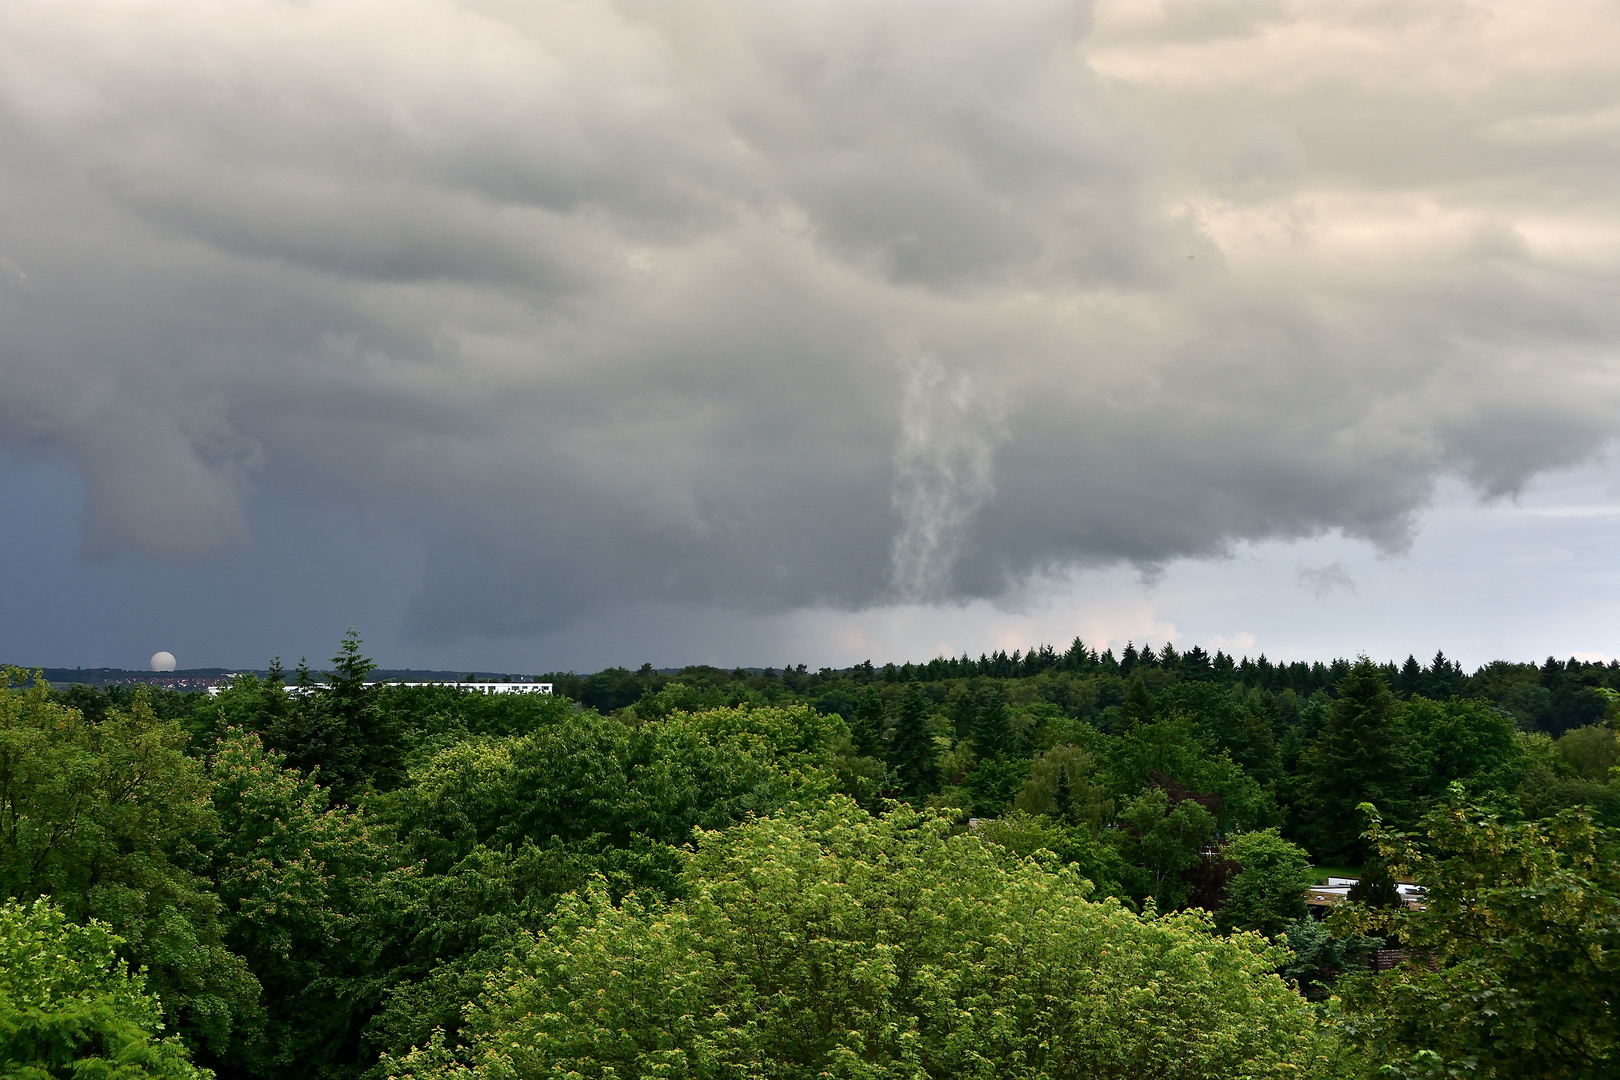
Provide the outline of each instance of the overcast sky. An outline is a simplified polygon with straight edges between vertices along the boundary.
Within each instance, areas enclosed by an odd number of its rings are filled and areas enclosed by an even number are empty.
[[[922,2],[119,2],[0,4],[0,538],[0,657],[22,663],[138,666],[164,648],[185,668],[326,655],[349,624],[387,665],[525,671],[641,664],[849,664],[1085,638],[1099,646],[1146,640],[1287,658],[1446,652],[1465,660],[1620,654],[1620,233],[1620,4]]]

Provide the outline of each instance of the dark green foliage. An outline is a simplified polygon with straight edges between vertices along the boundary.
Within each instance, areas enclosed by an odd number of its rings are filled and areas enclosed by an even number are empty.
[[[212,1054],[228,1054],[232,1041],[257,1022],[259,986],[242,958],[227,949],[220,902],[206,876],[207,860],[198,846],[218,833],[203,764],[185,755],[188,737],[177,722],[156,718],[138,693],[128,711],[112,710],[98,724],[53,701],[41,683],[28,690],[0,690],[0,887],[7,897],[28,901],[47,895],[75,922],[98,919],[122,939],[119,954],[135,966],[148,968],[147,985],[160,999],[168,1026]],[[22,682],[28,674],[9,667],[3,672],[8,683]]]
[[[1060,821],[1066,824],[1074,824],[1075,819],[1073,795],[1066,765],[1060,763],[1057,783],[1054,798],[1056,811],[1056,815]]]
[[[1508,716],[1484,701],[1455,698],[1442,702],[1414,696],[1402,710],[1404,727],[1410,738],[1411,777],[1418,795],[1437,798],[1454,782],[1463,782],[1471,791],[1511,790],[1520,784],[1527,765],[1524,749]]]
[[[1184,906],[1192,892],[1206,852],[1216,837],[1215,819],[1202,805],[1191,799],[1174,800],[1163,788],[1153,787],[1125,803],[1120,812],[1120,828],[1114,835],[1117,847],[1131,869],[1126,872],[1127,886],[1139,902],[1151,898],[1162,911]]]
[[[1336,935],[1325,921],[1304,915],[1287,924],[1277,939],[1284,942],[1295,955],[1279,969],[1284,978],[1296,980],[1307,997],[1320,998],[1344,974],[1368,969],[1370,956],[1374,950],[1382,949],[1386,943],[1382,937],[1340,933]]]
[[[962,785],[969,795],[973,813],[982,817],[999,815],[1011,804],[1030,776],[1031,764],[1030,759],[1008,755],[978,760]]]
[[[551,676],[559,695],[475,695],[452,687],[365,686],[373,668],[351,631],[323,681],[307,669],[240,677],[217,697],[124,687],[6,690],[0,717],[0,876],[14,898],[49,893],[71,919],[111,922],[123,961],[147,964],[168,1025],[197,1061],[231,1078],[385,1080],[391,1055],[431,1042],[452,1059],[486,1034],[464,1026],[467,1003],[585,894],[617,910],[674,910],[691,899],[694,833],[824,806],[836,791],[879,813],[896,797],[967,811],[1001,874],[1028,864],[1080,875],[1128,905],[1205,906],[1218,928],[1288,935],[1297,955],[1282,968],[1318,998],[1363,964],[1376,936],[1331,937],[1300,910],[1308,846],[1319,861],[1358,861],[1364,798],[1406,823],[1464,791],[1497,855],[1563,819],[1620,823],[1620,783],[1614,779],[1620,667],[1578,661],[1489,665],[1470,676],[1442,654],[1427,664],[1287,663],[1133,644],[1120,659],[1082,644],[851,670],[628,669]],[[1366,992],[1344,1022],[1365,1049],[1401,1048],[1400,1070],[1418,1074],[1465,1043],[1452,1031],[1421,1045],[1416,1003],[1479,1019],[1488,994],[1508,1004],[1482,1026],[1507,1032],[1534,1010],[1577,1007],[1528,989],[1528,974],[1479,975],[1471,985],[1380,975],[1397,989]],[[1608,884],[1583,869],[1586,893],[1538,877],[1564,905],[1556,931],[1523,929],[1512,957],[1550,947],[1533,934],[1581,934]],[[1392,884],[1372,859],[1357,899],[1390,901]],[[1342,1060],[1321,1075],[1355,1075]],[[846,1058],[852,1076],[873,1062]]]
[[[882,752],[885,714],[885,705],[881,694],[876,686],[867,686],[860,694],[851,725],[853,743],[856,754],[867,757],[880,757]]]
[[[218,830],[207,847],[211,879],[222,902],[226,946],[245,960],[263,990],[266,1015],[254,1038],[239,1040],[219,1064],[260,1076],[307,1077],[315,1066],[336,1064],[348,1052],[368,1001],[352,990],[367,964],[365,927],[358,916],[394,867],[388,841],[372,823],[344,807],[330,808],[326,791],[297,771],[282,769],[279,756],[265,750],[255,734],[231,727],[223,734],[209,760],[209,777]]]
[[[1395,909],[1401,907],[1401,898],[1396,881],[1387,863],[1377,856],[1371,856],[1366,861],[1361,874],[1346,896],[1348,902],[1359,904],[1372,909]]]
[[[579,688],[578,697],[582,704],[606,713],[634,704],[642,695],[645,688],[635,675],[623,668],[609,668],[587,677]]]
[[[930,721],[927,701],[918,685],[912,682],[905,690],[896,709],[888,756],[888,763],[902,793],[911,796],[927,795],[939,790],[941,779],[938,754]]]
[[[1013,737],[1009,710],[1001,688],[997,685],[992,685],[981,694],[974,715],[970,735],[976,753],[983,761],[1008,754],[1013,748]]]
[[[397,784],[403,775],[404,747],[395,717],[379,708],[379,688],[366,682],[376,665],[360,653],[361,640],[352,628],[344,637],[324,684],[317,684],[302,660],[295,678],[298,696],[262,730],[266,742],[283,756],[288,766],[317,776],[336,802],[353,804],[368,789],[388,790]]]
[[[1395,700],[1377,666],[1362,656],[1338,686],[1338,698],[1333,702],[1324,730],[1310,749],[1306,762],[1311,819],[1302,823],[1301,831],[1312,840],[1311,849],[1327,860],[1360,862],[1367,854],[1361,835],[1363,824],[1356,808],[1362,802],[1374,802],[1398,818],[1410,812],[1411,794],[1408,741]]]

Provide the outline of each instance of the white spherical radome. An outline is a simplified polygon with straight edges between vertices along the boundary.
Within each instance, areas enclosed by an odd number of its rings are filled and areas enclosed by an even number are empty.
[[[173,672],[176,668],[176,657],[168,651],[160,651],[153,654],[150,661],[151,670],[155,672]]]

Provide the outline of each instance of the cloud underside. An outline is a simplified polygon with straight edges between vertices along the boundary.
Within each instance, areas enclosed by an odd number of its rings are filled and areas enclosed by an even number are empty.
[[[411,616],[419,636],[524,635],[553,629],[608,603],[647,601],[772,611],[989,597],[1066,567],[1218,555],[1238,541],[1343,533],[1400,550],[1440,476],[1459,475],[1490,497],[1602,451],[1620,420],[1620,221],[1612,179],[1620,152],[1620,11],[1611,6],[1127,5],[921,3],[462,5],[441,2],[50,5],[23,0],[0,14],[0,449],[71,461],[87,478],[83,554],[193,560],[251,543],[250,506],[344,506],[420,543],[426,566]],[[1317,592],[1354,585],[1325,569],[1300,575]]]

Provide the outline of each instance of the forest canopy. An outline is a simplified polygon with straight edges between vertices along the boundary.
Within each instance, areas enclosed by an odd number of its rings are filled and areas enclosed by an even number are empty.
[[[1084,646],[838,670],[624,669],[548,676],[557,693],[493,695],[381,684],[352,632],[325,669],[241,675],[215,696],[142,688],[49,687],[37,672],[7,667],[0,708],[0,948],[15,957],[0,981],[0,1050],[6,1074],[297,1078],[621,1076],[1601,1076],[1613,1071],[1615,962],[1606,944],[1620,928],[1618,665],[1492,663],[1470,674],[1451,661],[1288,663],[1129,645],[1119,657]],[[1357,893],[1324,921],[1305,894],[1329,873],[1362,878]],[[1428,889],[1421,908],[1399,906],[1396,879]]]

